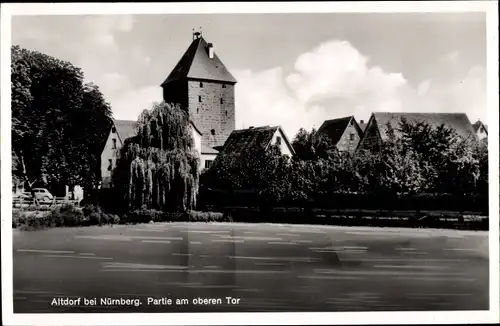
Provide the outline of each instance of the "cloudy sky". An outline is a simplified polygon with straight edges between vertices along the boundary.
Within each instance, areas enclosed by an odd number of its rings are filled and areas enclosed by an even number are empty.
[[[86,79],[98,85],[112,108],[115,118],[135,120],[142,110],[149,107],[152,102],[161,100],[161,84],[192,41],[192,28],[202,28],[204,38],[215,45],[216,52],[238,81],[236,89],[236,128],[264,125],[282,125],[291,138],[301,126],[307,129],[319,126],[324,120],[353,115],[358,119],[368,120],[372,111],[411,111],[466,112],[472,122],[478,119],[486,121],[486,18],[484,13],[396,13],[390,14],[376,13],[330,14],[242,14],[164,15],[54,16],[18,16],[12,18],[12,43],[69,61],[83,69]]]

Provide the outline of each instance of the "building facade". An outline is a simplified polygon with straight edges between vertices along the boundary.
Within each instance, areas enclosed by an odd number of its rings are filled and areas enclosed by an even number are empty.
[[[318,135],[324,135],[328,137],[334,147],[341,152],[345,152],[354,153],[363,135],[363,130],[358,124],[354,116],[350,116],[336,119],[327,120],[322,124],[318,130]]]
[[[116,166],[117,158],[120,150],[123,146],[125,139],[136,135],[136,121],[122,120],[114,120],[109,133],[108,138],[101,154],[101,188],[112,188],[112,172]]]
[[[488,136],[488,127],[482,121],[478,121],[472,125],[479,140],[481,140],[486,139]]]

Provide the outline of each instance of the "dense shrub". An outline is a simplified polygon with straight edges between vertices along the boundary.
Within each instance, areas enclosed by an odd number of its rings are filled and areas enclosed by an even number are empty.
[[[112,214],[108,214],[103,211],[100,206],[86,205],[82,209],[88,223],[88,224],[93,225],[115,224],[119,224],[120,220],[119,216]]]
[[[55,226],[59,227],[60,226],[66,227],[79,226],[83,224],[84,220],[84,214],[81,209],[77,208],[71,204],[65,204],[55,208],[53,208],[47,216],[51,219]]]
[[[230,217],[226,216],[222,213],[216,212],[206,212],[190,211],[185,213],[173,212],[162,212],[157,210],[147,209],[141,209],[122,216],[122,222],[129,223],[139,223],[162,222],[228,222],[232,221]]]
[[[159,222],[164,220],[164,217],[165,213],[157,210],[152,209],[140,208],[142,209],[135,210],[126,215],[125,220],[125,222],[130,223],[140,223]]]
[[[207,212],[191,211],[188,213],[189,219],[189,221],[194,222],[232,222],[232,218],[228,215],[224,215],[223,213],[217,212]]]
[[[12,214],[12,227],[17,229],[26,230],[35,230],[48,228],[54,226],[54,222],[49,216],[48,212],[22,212],[14,211]]]

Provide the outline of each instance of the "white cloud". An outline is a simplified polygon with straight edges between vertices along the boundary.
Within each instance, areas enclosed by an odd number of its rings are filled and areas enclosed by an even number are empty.
[[[453,80],[454,76],[437,83],[429,79],[414,87],[399,73],[386,72],[381,68],[370,64],[370,60],[346,41],[329,41],[299,56],[295,63],[295,70],[286,76],[280,67],[255,73],[249,70],[233,72],[238,81],[236,88],[236,110],[237,128],[262,125],[282,125],[290,137],[294,136],[301,126],[307,129],[318,128],[324,120],[353,115],[358,119],[367,120],[373,111],[415,112],[466,112],[471,120],[486,118],[485,93],[485,71],[479,67],[475,67],[461,80]],[[456,64],[459,59],[458,53],[452,53],[448,59],[449,64]]]
[[[431,82],[430,80],[426,80],[419,84],[419,85],[417,89],[417,94],[420,96],[424,96],[426,95],[428,91],[430,86],[431,86]]]
[[[111,98],[109,99],[113,113],[114,118],[126,120],[137,120],[138,117],[144,109],[151,109],[153,102],[160,102],[162,99],[162,92],[160,86],[147,86],[137,89],[128,89],[116,94]]]
[[[404,85],[405,81],[401,74],[386,74],[378,67],[367,67],[369,59],[360,53],[347,41],[331,41],[322,44],[310,52],[300,55],[295,64],[296,72],[289,75],[286,79],[287,84],[292,88],[300,101],[304,103],[338,97],[354,98],[368,96],[374,96],[385,97],[391,95],[399,86]],[[378,92],[372,91],[375,85]]]

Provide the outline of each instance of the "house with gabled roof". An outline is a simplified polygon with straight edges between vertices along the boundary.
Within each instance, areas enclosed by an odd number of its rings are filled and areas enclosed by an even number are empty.
[[[317,132],[318,135],[323,135],[327,136],[331,143],[333,148],[337,149],[339,151],[353,153],[356,149],[363,134],[363,131],[353,116],[350,116],[342,118],[327,120],[321,125]]]
[[[201,166],[209,166],[228,137],[235,128],[235,111],[234,88],[237,81],[222,62],[215,50],[214,44],[206,42],[200,32],[196,32],[190,45],[179,61],[161,85],[163,89],[163,98],[165,102],[179,104],[189,112],[190,118],[201,133]]]
[[[472,125],[477,136],[479,140],[480,140],[484,139],[488,137],[488,126],[481,121],[479,120]]]
[[[267,150],[271,145],[275,145],[279,146],[282,154],[291,157],[296,154],[288,137],[280,126],[263,126],[261,127],[251,127],[247,129],[235,130],[229,136],[224,145],[220,149],[219,157],[226,155],[237,155],[259,149]]]
[[[469,119],[465,113],[404,113],[382,112],[373,112],[370,118],[362,138],[358,146],[358,150],[379,148],[389,137],[387,132],[391,126],[396,137],[400,136],[399,126],[403,118],[410,123],[425,122],[435,128],[443,125],[454,130],[460,136],[477,140],[477,136]]]
[[[119,152],[123,146],[126,139],[134,137],[137,135],[137,121],[123,120],[113,120],[107,140],[101,154],[101,188],[112,188],[111,179],[112,181],[112,173],[116,165]],[[201,138],[202,134],[192,121],[190,121],[191,132],[194,142],[194,146],[199,155],[201,156]]]
[[[116,166],[117,156],[126,139],[136,135],[136,131],[137,121],[125,120],[113,120],[108,136],[101,155],[101,188],[111,188],[111,175],[114,168]]]

